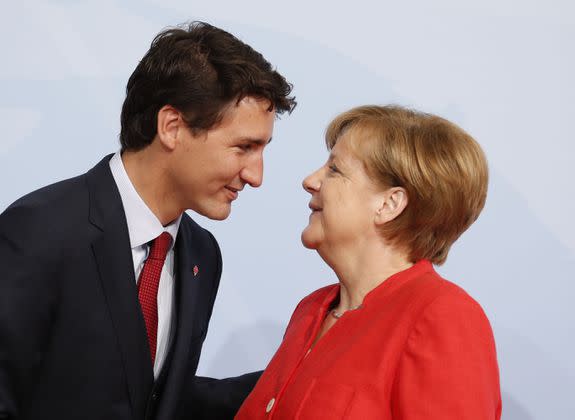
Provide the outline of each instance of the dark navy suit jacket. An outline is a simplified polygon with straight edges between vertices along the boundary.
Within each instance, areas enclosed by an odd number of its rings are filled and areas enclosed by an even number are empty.
[[[218,288],[222,267],[220,250],[212,234],[199,226],[187,214],[183,215],[175,243],[176,279],[172,334],[166,360],[158,379],[154,380],[144,321],[139,305],[127,225],[119,193],[110,171],[108,156],[86,174],[45,187],[16,201],[0,215],[0,419],[87,420],[231,418],[258,378],[258,373],[220,381],[194,377]],[[194,275],[194,265],[200,270]]]

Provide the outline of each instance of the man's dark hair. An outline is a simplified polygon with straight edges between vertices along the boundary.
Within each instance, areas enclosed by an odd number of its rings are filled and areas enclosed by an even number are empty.
[[[126,98],[122,107],[120,140],[123,150],[140,150],[151,143],[157,132],[157,113],[164,105],[170,105],[179,110],[188,126],[195,132],[209,129],[221,121],[227,105],[234,99],[239,101],[247,95],[269,99],[271,112],[272,108],[279,114],[292,111],[296,104],[294,96],[290,96],[292,86],[271,65],[262,55],[229,33],[204,22],[192,22],[185,28],[170,29],[163,31],[155,37],[150,48],[131,75],[126,88]]]

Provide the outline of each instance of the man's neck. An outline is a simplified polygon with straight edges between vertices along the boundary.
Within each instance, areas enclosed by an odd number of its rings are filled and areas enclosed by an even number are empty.
[[[124,167],[131,182],[138,194],[149,208],[156,216],[161,223],[165,226],[177,219],[183,212],[174,202],[173,197],[168,186],[167,178],[165,169],[166,165],[165,161],[155,153],[153,144],[143,150],[135,152],[129,151],[124,151],[121,156]]]

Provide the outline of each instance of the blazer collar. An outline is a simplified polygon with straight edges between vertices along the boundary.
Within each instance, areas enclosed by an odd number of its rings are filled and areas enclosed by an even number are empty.
[[[124,366],[128,390],[135,418],[144,418],[148,396],[153,385],[153,369],[146,336],[146,330],[138,299],[127,224],[120,196],[109,167],[109,161],[112,155],[108,155],[86,175],[90,199],[89,214],[90,222],[102,231],[100,236],[93,242],[92,247],[96,262],[109,313],[114,326]]]

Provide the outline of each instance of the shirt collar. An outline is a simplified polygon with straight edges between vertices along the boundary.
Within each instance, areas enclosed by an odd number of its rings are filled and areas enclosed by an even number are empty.
[[[131,181],[126,171],[121,158],[121,153],[119,150],[111,159],[109,163],[113,178],[118,188],[126,217],[129,234],[131,249],[148,243],[160,235],[164,231],[169,232],[173,239],[171,247],[173,248],[177,234],[182,215],[167,226],[163,226],[156,216],[145,203],[136,190]]]

